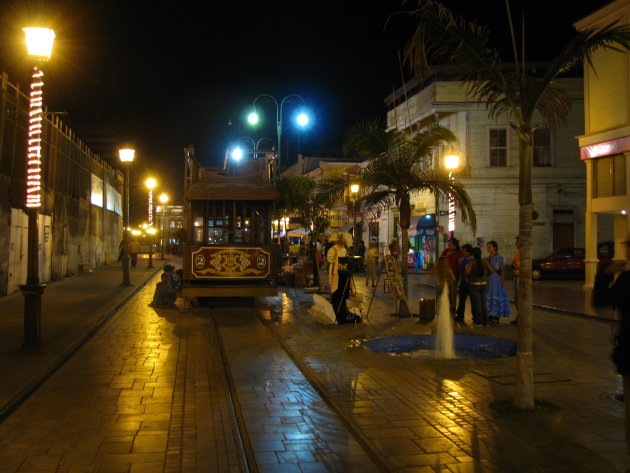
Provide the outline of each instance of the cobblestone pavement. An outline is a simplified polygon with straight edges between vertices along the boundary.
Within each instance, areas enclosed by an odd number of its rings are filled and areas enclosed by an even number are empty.
[[[621,472],[630,466],[624,443],[623,404],[614,398],[622,389],[608,357],[612,322],[536,310],[534,314],[536,398],[548,403],[534,412],[518,412],[508,407],[514,386],[515,359],[471,360],[413,359],[373,353],[358,345],[357,341],[385,336],[432,332],[435,324],[388,315],[395,311],[389,295],[378,288],[366,324],[325,327],[313,321],[307,311],[313,300],[304,289],[283,288],[279,296],[258,300],[259,318],[246,308],[154,309],[147,307],[157,276],[105,324],[19,408],[0,425],[0,473],[241,472],[244,463],[234,419],[241,416],[260,472],[380,471],[433,473],[494,472]],[[31,369],[38,359],[47,360],[60,349],[51,343],[44,354],[0,354],[4,376],[14,391],[28,379],[16,376],[21,366]],[[484,328],[457,325],[457,332],[516,339],[516,327],[504,320],[500,325]],[[411,275],[409,303],[417,307],[417,298],[434,296],[423,276]],[[220,351],[223,346],[232,370],[230,379],[223,375]],[[235,412],[228,398],[230,381],[239,397]],[[358,275],[356,285],[366,298],[372,297]],[[0,300],[4,314],[11,305]],[[108,280],[95,276],[94,284]]]

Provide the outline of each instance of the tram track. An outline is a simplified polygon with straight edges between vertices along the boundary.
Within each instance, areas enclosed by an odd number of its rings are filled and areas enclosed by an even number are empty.
[[[286,342],[280,333],[264,318],[259,307],[244,309],[252,312],[252,320],[261,325],[263,330],[268,334],[277,348],[283,353],[312,390],[315,397],[319,397],[327,409],[333,414],[335,419],[350,438],[358,444],[373,467],[369,470],[383,473],[391,471],[385,464],[380,456],[353,422],[336,405],[331,397],[324,388],[320,386],[307,366]],[[223,367],[225,380],[228,390],[229,402],[232,407],[233,418],[237,433],[240,437],[238,440],[241,450],[244,468],[248,472],[259,472],[255,450],[252,444],[252,439],[248,433],[247,416],[243,411],[239,398],[238,381],[233,378],[233,369],[225,342],[221,332],[221,325],[213,315],[214,311],[210,310],[211,328],[220,353],[220,362]],[[329,471],[345,471],[338,465],[331,463],[327,466]],[[302,409],[308,410],[310,406],[306,402]],[[314,446],[314,450],[319,450],[322,446]]]

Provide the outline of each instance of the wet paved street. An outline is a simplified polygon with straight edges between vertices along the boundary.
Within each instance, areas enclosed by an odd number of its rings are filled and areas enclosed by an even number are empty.
[[[393,335],[431,333],[435,323],[419,323],[418,318],[392,318],[393,304],[379,287],[366,324],[338,326],[319,326],[307,313],[312,297],[302,289],[283,288],[281,296],[259,300],[256,313],[246,308],[194,308],[188,311],[148,308],[156,277],[114,316],[0,426],[0,473],[237,472],[244,471],[248,458],[255,458],[255,472],[379,471],[432,473],[437,472],[621,472],[630,466],[624,443],[623,404],[615,399],[621,388],[609,359],[611,326],[609,322],[536,310],[534,314],[536,397],[547,406],[534,412],[516,412],[508,406],[514,387],[515,358],[480,360],[413,359],[373,353],[357,345],[360,340]],[[516,327],[505,322],[488,328],[457,326],[457,332],[516,339]],[[417,312],[417,299],[434,295],[423,275],[410,276],[410,303]],[[14,360],[13,371],[1,368],[15,386],[21,382],[14,373],[24,360],[8,353],[1,363]],[[360,276],[356,278],[358,290],[367,291]],[[228,377],[223,372],[224,362],[232,368]]]

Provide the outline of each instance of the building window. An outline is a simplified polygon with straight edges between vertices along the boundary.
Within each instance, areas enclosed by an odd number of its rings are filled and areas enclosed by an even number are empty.
[[[507,166],[507,128],[494,128],[489,130],[489,147],[490,167],[503,167]]]
[[[626,158],[624,154],[595,159],[593,165],[593,198],[617,196],[626,194]]]
[[[552,165],[551,158],[551,136],[549,128],[538,128],[534,130],[533,137],[533,166],[542,167],[547,167]]]

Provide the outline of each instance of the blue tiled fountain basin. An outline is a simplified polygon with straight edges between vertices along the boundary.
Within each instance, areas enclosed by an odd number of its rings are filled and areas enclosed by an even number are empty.
[[[434,358],[435,340],[435,335],[424,334],[426,335],[405,335],[377,338],[364,342],[363,346],[374,352],[416,358]],[[468,359],[481,358],[485,359],[507,357],[516,355],[516,341],[484,336],[455,334],[454,339],[455,357]]]

